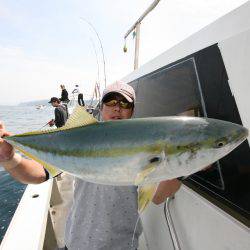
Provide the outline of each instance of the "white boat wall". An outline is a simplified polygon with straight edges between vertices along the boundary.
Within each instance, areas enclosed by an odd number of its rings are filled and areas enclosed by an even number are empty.
[[[205,116],[230,121],[242,124],[246,127],[250,128],[249,98],[250,94],[250,21],[249,17],[250,9],[250,1],[201,30],[141,67],[123,79],[126,82],[131,84],[136,90],[137,101],[135,117],[187,114]],[[143,216],[144,233],[149,249],[161,250],[166,249],[207,249],[249,249],[250,243],[249,225],[250,199],[250,154],[249,145],[246,141],[236,150],[218,162],[210,169],[191,176],[185,180],[180,190],[164,209],[164,205],[158,206],[152,204]],[[168,221],[170,213],[172,221]],[[171,229],[172,235],[168,234]]]
[[[250,94],[250,17],[250,1],[246,3],[165,52],[127,76],[123,80],[135,87],[137,98],[135,117],[151,116],[180,115],[181,114],[212,117],[242,124],[246,127],[250,128],[249,98]],[[144,231],[139,249],[161,250],[166,249],[200,250],[219,250],[223,249],[232,250],[244,250],[249,249],[250,243],[249,231],[250,191],[250,153],[248,140],[237,149],[205,171],[193,175],[184,180],[182,186],[173,199],[168,199],[168,203],[157,206],[152,203],[142,216]],[[64,245],[63,238],[64,224],[71,195],[71,179],[63,175],[59,180],[54,179],[40,185],[28,185],[0,247],[1,250],[12,250],[55,249]]]

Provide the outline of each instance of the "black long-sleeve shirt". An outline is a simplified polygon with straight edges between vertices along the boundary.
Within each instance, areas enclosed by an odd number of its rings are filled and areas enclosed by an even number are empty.
[[[67,112],[66,107],[65,107],[62,105],[61,105],[55,108],[55,124],[57,128],[60,127],[61,127],[66,123],[68,116]]]
[[[61,93],[61,101],[65,102],[69,101],[68,97],[68,93],[66,89],[63,89]]]

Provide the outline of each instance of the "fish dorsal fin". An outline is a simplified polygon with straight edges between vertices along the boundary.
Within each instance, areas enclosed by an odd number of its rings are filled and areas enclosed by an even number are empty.
[[[77,127],[84,126],[92,124],[98,123],[97,119],[95,119],[92,115],[88,113],[84,107],[78,105],[74,110],[73,112],[70,116],[65,125],[58,130],[63,130]]]
[[[157,188],[158,184],[158,183],[156,184],[149,184],[141,186],[138,187],[138,212],[141,213],[143,212],[148,205],[152,200]]]
[[[42,134],[53,133],[59,131],[61,131],[77,127],[85,126],[88,125],[98,123],[97,119],[96,119],[91,115],[88,113],[84,107],[77,105],[77,106],[72,113],[64,126],[56,129],[52,129],[40,130],[36,131],[28,132],[21,134],[13,135],[16,136],[21,136],[38,135]]]

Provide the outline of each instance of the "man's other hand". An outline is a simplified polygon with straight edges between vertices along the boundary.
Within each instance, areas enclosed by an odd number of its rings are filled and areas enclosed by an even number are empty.
[[[48,124],[51,128],[53,125],[54,127],[55,123],[54,119],[53,119],[49,121]]]

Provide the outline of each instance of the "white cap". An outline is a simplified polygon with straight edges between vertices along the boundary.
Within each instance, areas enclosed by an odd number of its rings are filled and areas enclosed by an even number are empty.
[[[135,92],[133,88],[129,85],[120,81],[116,81],[116,82],[106,87],[103,92],[102,99],[103,101],[103,99],[107,94],[112,93],[118,93],[125,97],[129,102],[134,102],[135,100]]]

